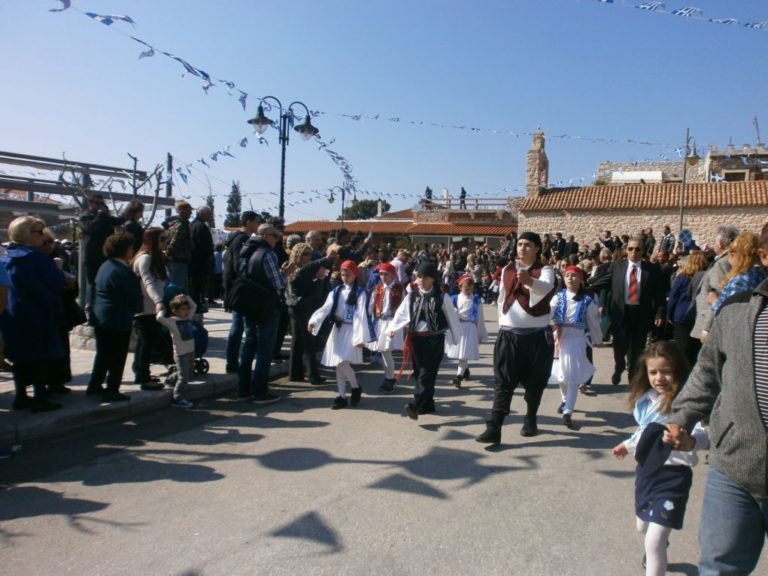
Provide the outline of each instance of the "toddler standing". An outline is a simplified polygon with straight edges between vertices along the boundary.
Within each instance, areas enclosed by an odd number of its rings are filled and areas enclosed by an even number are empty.
[[[172,406],[186,408],[192,408],[194,404],[187,399],[188,385],[193,373],[195,350],[195,345],[193,331],[190,322],[197,308],[195,303],[188,295],[180,294],[171,299],[169,305],[170,317],[166,317],[163,312],[158,312],[156,317],[159,322],[168,328],[172,340],[176,370],[169,378],[168,382],[174,385]]]
[[[487,335],[482,304],[480,295],[474,293],[474,281],[470,275],[465,274],[460,277],[458,281],[460,293],[451,297],[453,305],[457,312],[460,323],[460,335],[458,341],[453,341],[452,337],[447,337],[445,349],[449,358],[458,360],[457,376],[452,380],[455,387],[460,389],[462,380],[466,380],[470,378],[469,361],[479,359],[479,343],[487,340]]]

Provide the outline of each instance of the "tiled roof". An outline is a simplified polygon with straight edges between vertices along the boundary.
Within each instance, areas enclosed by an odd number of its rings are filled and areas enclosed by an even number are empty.
[[[369,220],[344,221],[344,227],[351,232],[362,232],[366,233],[372,230],[376,234],[393,235],[397,234],[418,235],[437,235],[450,236],[454,235],[475,236],[504,236],[517,228],[512,225],[474,224],[431,223],[415,223],[411,220],[392,221],[373,219]],[[286,233],[305,233],[311,230],[316,230],[322,232],[332,232],[338,230],[341,226],[341,221],[299,221],[291,223],[286,226]]]
[[[408,231],[408,235],[429,235],[466,236],[470,235],[481,236],[505,236],[518,228],[512,225],[471,224],[431,223],[419,223],[411,227]]]
[[[575,188],[546,189],[536,197],[525,198],[520,207],[520,213],[532,212],[574,210],[602,211],[619,210],[666,209],[680,207],[680,183],[666,183],[664,184],[645,184],[590,186]],[[744,182],[694,183],[686,185],[685,208],[715,208],[764,206],[768,205],[768,181],[746,181]]]

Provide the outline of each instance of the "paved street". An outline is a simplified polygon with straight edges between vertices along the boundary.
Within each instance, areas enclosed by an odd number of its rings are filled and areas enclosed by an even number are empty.
[[[596,397],[579,397],[575,418],[581,429],[566,430],[556,413],[560,395],[551,387],[543,396],[539,437],[520,437],[522,395],[516,395],[499,452],[488,452],[472,438],[482,430],[492,396],[491,343],[482,346],[484,358],[471,368],[473,379],[459,391],[450,386],[454,364],[445,362],[438,384],[438,413],[412,421],[401,415],[411,389],[402,385],[392,397],[376,393],[381,370],[371,365],[359,372],[366,393],[358,408],[331,411],[335,386],[313,387],[278,381],[274,389],[289,396],[284,402],[261,409],[234,399],[231,390],[203,400],[198,409],[186,412],[166,407],[29,441],[14,458],[0,462],[0,574],[12,575],[268,575],[562,575],[641,575],[642,546],[633,515],[633,463],[613,460],[609,449],[633,430],[634,422],[626,407],[626,385],[610,387],[611,349],[597,349]],[[670,573],[696,574],[697,533],[706,463],[694,470],[694,484],[684,531],[673,533],[670,546]],[[220,373],[224,324],[221,314],[210,323],[212,371]],[[765,557],[756,573],[765,575],[768,565]]]

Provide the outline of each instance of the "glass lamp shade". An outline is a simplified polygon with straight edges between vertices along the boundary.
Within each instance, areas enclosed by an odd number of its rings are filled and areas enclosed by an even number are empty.
[[[306,115],[303,123],[295,127],[295,129],[300,135],[304,140],[308,140],[318,134],[319,130],[311,124],[311,120],[309,115]]]
[[[257,116],[247,121],[252,125],[254,129],[257,134],[262,134],[273,124],[272,120],[265,116],[263,106],[259,104],[257,111]]]

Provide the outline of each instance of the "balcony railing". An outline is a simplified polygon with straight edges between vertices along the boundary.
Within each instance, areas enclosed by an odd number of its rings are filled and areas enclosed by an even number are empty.
[[[492,197],[473,197],[462,200],[458,198],[434,198],[430,200],[423,198],[419,200],[420,210],[442,211],[446,210],[463,211],[493,211],[506,210],[508,206],[508,202],[506,198]]]

